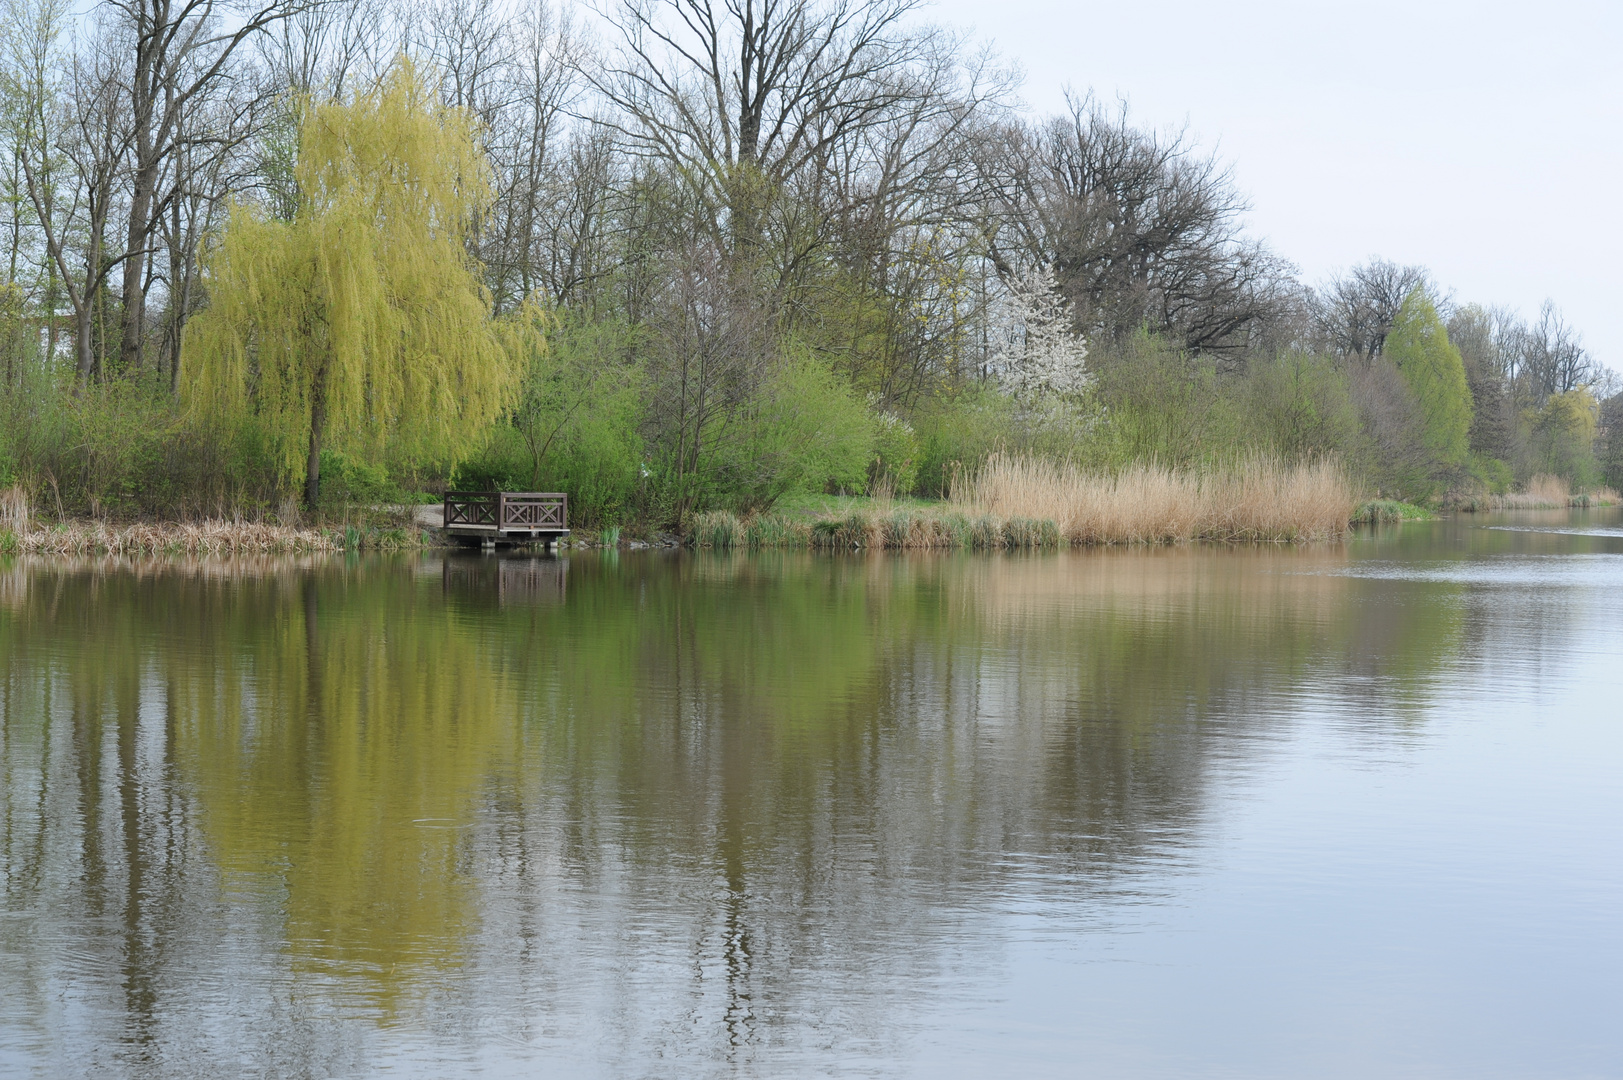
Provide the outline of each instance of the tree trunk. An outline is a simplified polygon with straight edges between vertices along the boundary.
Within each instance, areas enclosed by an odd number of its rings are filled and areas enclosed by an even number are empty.
[[[76,330],[75,334],[76,376],[74,387],[75,396],[81,394],[92,378],[94,364],[93,313],[91,304],[87,301],[76,306],[74,313]]]
[[[157,163],[153,162],[139,168],[135,175],[129,211],[127,250],[122,286],[122,314],[120,330],[120,370],[130,372],[138,370],[141,362],[144,325],[145,275],[148,258],[143,250],[147,245],[151,231],[150,213],[154,190],[157,182]]]
[[[312,392],[311,426],[305,487],[305,498],[307,511],[314,515],[318,507],[320,480],[320,451],[326,412],[325,391],[325,365],[317,373]]]

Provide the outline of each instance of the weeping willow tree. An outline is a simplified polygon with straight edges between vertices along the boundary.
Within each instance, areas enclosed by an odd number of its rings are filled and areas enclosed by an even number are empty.
[[[519,330],[497,322],[464,241],[468,229],[492,198],[492,178],[470,113],[440,104],[408,60],[401,58],[377,88],[346,103],[311,105],[301,125],[295,174],[299,196],[291,221],[273,220],[258,208],[237,204],[204,263],[209,306],[190,322],[182,356],[190,405],[219,417],[256,418],[266,432],[278,467],[290,483],[303,471],[306,503],[314,509],[320,490],[320,455],[324,445],[376,460],[386,452],[408,461],[456,458],[513,401],[519,374],[509,336]]]

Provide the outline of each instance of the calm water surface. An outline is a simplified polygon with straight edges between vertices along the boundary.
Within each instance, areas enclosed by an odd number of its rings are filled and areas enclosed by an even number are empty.
[[[54,1077],[605,1076],[1620,1077],[1623,1059],[1623,516],[1604,511],[1469,517],[1298,549],[1103,551],[1031,557],[607,556],[183,562],[0,562],[0,1075]]]

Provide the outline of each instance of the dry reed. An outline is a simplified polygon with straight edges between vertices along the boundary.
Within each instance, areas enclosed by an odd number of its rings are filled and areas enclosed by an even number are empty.
[[[345,535],[259,523],[207,521],[197,523],[155,524],[140,523],[116,528],[97,522],[74,522],[50,528],[36,529],[19,537],[18,549],[23,553],[42,555],[75,555],[106,554],[117,555],[166,554],[178,555],[273,554],[337,551],[345,548]]]
[[[1571,500],[1570,488],[1565,480],[1548,474],[1542,474],[1532,477],[1524,491],[1492,496],[1489,505],[1494,509],[1557,509],[1566,508]]]
[[[30,509],[28,495],[25,489],[18,485],[14,485],[0,492],[0,530],[6,530],[21,538],[28,532],[30,520]]]
[[[1200,539],[1274,542],[1331,539],[1345,534],[1360,497],[1338,463],[1324,459],[1288,464],[1262,457],[1248,459],[1228,468],[1199,472],[1138,463],[1113,474],[1089,472],[1069,463],[997,454],[953,489],[953,501],[967,512],[1055,521],[1066,540],[1074,544],[1161,543]]]
[[[727,510],[699,514],[685,537],[688,545],[698,548],[724,550],[739,548],[759,549],[896,550],[952,550],[965,549],[1010,550],[1058,548],[1063,541],[1055,522],[1015,517],[1005,519],[989,515],[969,516],[951,507],[944,509],[894,506],[854,510],[841,517],[829,516],[811,520],[775,514],[759,514],[742,521]]]

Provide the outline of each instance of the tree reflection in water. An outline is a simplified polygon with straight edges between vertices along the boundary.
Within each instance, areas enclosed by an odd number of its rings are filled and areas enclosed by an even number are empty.
[[[1105,926],[1119,907],[1164,895],[1200,846],[1211,772],[1290,728],[1305,699],[1342,704],[1385,726],[1415,722],[1432,674],[1462,641],[1467,590],[1438,581],[1423,605],[1375,603],[1387,583],[1344,576],[1345,548],[1114,551],[1046,556],[492,558],[16,564],[0,572],[4,807],[3,1043],[24,1055],[152,1075],[274,1062],[282,1074],[370,1067],[390,1055],[417,1065],[467,1054],[585,1053],[606,1061],[770,1062],[801,1049],[881,1056],[960,971],[997,962],[995,944],[976,934],[977,912],[1026,906]]]

